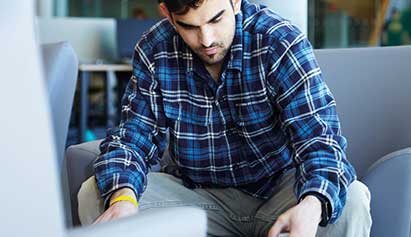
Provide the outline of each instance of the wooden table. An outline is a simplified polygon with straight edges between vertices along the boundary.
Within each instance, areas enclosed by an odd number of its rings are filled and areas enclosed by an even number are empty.
[[[132,72],[132,66],[128,64],[80,64],[79,67],[80,92],[79,96],[80,102],[80,109],[78,125],[79,127],[78,142],[85,142],[85,136],[88,124],[89,100],[88,91],[90,83],[91,75],[93,73],[99,72],[100,73],[105,73],[106,78],[105,83],[105,111],[107,118],[106,122],[107,122],[106,126],[109,128],[114,126],[114,122],[113,118],[115,115],[115,108],[112,102],[114,98],[113,89],[117,79],[116,72]]]

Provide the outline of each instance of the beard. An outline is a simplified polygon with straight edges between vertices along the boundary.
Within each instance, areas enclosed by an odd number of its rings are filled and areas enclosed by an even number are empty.
[[[194,50],[195,52],[203,62],[205,64],[209,66],[216,64],[217,64],[223,61],[229,50],[224,44],[223,42],[217,42],[219,43],[214,43],[209,47],[207,48],[203,47],[199,47]],[[209,48],[213,48],[216,47],[218,51],[216,54],[208,55],[205,54],[204,51],[205,50]]]

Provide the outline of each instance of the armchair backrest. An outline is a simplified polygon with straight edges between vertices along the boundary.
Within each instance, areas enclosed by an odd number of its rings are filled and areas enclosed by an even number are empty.
[[[356,168],[360,177],[364,176],[368,168],[378,159],[391,152],[411,146],[411,125],[410,121],[411,115],[411,46],[401,47],[367,48],[314,50],[326,81],[337,101],[337,111],[341,120],[342,132],[348,139],[347,157]]]
[[[42,55],[44,72],[47,83],[47,86],[52,118],[53,122],[57,152],[57,163],[60,171],[62,165],[69,126],[70,119],[76,86],[78,67],[78,60],[74,51],[70,44],[66,42],[61,42],[57,43],[45,44],[41,46],[41,51]]]

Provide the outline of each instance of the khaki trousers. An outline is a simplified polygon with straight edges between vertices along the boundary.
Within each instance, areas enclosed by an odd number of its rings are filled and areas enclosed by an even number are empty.
[[[202,208],[206,211],[208,220],[207,229],[208,236],[247,236],[266,237],[270,228],[278,217],[297,203],[293,190],[294,178],[294,172],[288,172],[281,181],[279,190],[270,200],[261,200],[234,188],[214,189],[189,189],[182,185],[182,181],[176,177],[163,173],[149,173],[147,188],[139,202],[139,213],[155,208],[166,208],[184,206],[193,206]],[[317,237],[362,237],[369,236],[372,222],[370,214],[370,193],[367,187],[359,181],[354,181],[349,187],[347,195],[346,205],[341,216],[336,223],[323,227],[318,228]],[[82,225],[90,225],[103,211],[103,202],[100,197],[94,176],[83,183],[78,195],[79,215]]]

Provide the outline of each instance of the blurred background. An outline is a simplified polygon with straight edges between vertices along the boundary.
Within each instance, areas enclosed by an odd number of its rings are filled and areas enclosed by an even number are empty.
[[[302,9],[307,12],[307,32],[309,37],[315,48],[321,48],[378,46],[410,44],[411,16],[411,0],[315,0],[301,1],[291,0],[287,1],[265,0],[254,0],[252,1],[270,6],[276,12],[284,12],[278,8]],[[158,0],[44,0],[39,2],[39,15],[54,17],[110,18],[116,18],[157,19],[161,19],[157,8]],[[287,16],[290,18],[296,17],[294,16]]]
[[[39,38],[42,44],[59,41],[69,41],[74,48],[81,62],[78,90],[72,116],[71,126],[67,145],[103,138],[106,130],[119,122],[119,105],[121,97],[130,75],[130,67],[123,68],[103,67],[109,65],[123,66],[130,63],[133,47],[143,32],[162,18],[159,13],[158,6],[158,0],[38,0],[37,4],[38,26]],[[306,33],[315,49],[330,48],[377,47],[404,45],[411,44],[411,0],[256,0],[249,1],[266,5],[282,16],[290,20]],[[91,65],[103,65],[100,70],[86,68]],[[88,78],[86,83],[80,88],[84,78]],[[81,98],[81,89],[86,92]]]

